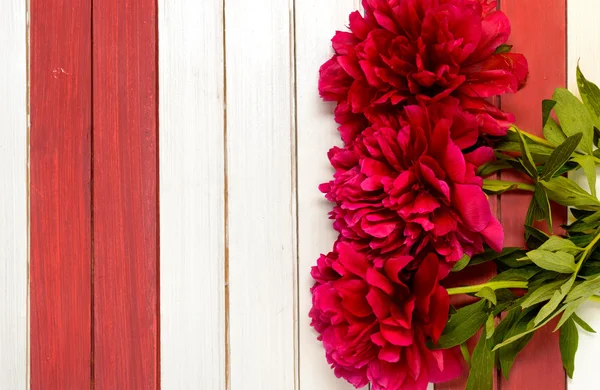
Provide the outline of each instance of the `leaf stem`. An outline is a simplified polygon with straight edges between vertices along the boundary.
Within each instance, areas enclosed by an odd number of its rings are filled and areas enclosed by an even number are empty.
[[[588,257],[591,251],[598,242],[600,239],[600,229],[599,229],[596,234],[596,235],[592,241],[587,245],[582,253],[579,261],[576,266],[575,273],[575,274],[579,274],[578,273],[587,257]]]
[[[518,130],[524,135],[532,141],[540,145],[542,145],[552,149],[556,149],[556,146],[552,144],[545,139],[534,135],[528,132],[524,131],[513,125],[507,130],[510,131],[515,132]],[[587,153],[583,153],[575,150],[574,154],[581,155],[588,155]],[[595,156],[594,158],[596,162],[600,162]]]
[[[553,149],[557,148],[545,139],[534,135],[528,132],[524,131],[513,125],[509,129],[509,131],[512,131],[516,133],[517,130],[521,131],[521,133],[531,140],[538,144],[546,146]]]
[[[483,289],[487,287],[493,290],[508,288],[522,288],[527,289],[529,284],[525,281],[496,281],[482,284],[460,287],[451,288],[447,289],[448,294],[451,295],[465,294],[476,293]]]

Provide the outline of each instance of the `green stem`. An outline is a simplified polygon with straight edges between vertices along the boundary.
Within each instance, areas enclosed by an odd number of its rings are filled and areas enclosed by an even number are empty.
[[[552,149],[556,149],[556,146],[552,144],[545,139],[534,135],[530,133],[517,128],[517,127],[513,125],[513,126],[510,127],[508,131],[511,131],[516,133],[516,129],[517,129],[522,132],[521,133],[532,141],[540,145],[542,145]],[[587,155],[587,153],[583,153],[575,150],[574,154],[583,155]],[[600,163],[600,159],[599,159],[594,156],[593,156],[596,163]]]
[[[575,271],[575,274],[577,274],[581,268],[584,262],[590,254],[590,253],[594,247],[598,242],[600,239],[600,231],[598,231],[596,235],[592,241],[586,246],[580,258],[580,260],[577,264]]]
[[[486,287],[490,288],[493,290],[508,288],[521,288],[528,289],[528,283],[523,281],[499,281],[493,282],[493,281],[487,283],[462,287],[451,288],[447,289],[449,295],[468,294],[472,293],[476,293]]]
[[[511,126],[508,130],[516,133],[517,128],[518,130],[525,136],[536,143],[554,149],[557,148],[545,139],[534,135],[528,132],[519,129],[515,126]]]

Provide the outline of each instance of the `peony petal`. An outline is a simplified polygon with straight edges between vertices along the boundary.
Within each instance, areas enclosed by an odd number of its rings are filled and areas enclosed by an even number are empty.
[[[485,146],[478,148],[471,152],[465,155],[466,160],[471,163],[478,167],[483,165],[489,162],[494,161],[495,157],[493,148]]]
[[[399,275],[405,267],[413,261],[413,256],[398,256],[396,257],[392,257],[388,259],[385,263],[384,267],[384,271],[387,277],[388,278],[395,283],[404,283],[399,279]]]
[[[387,344],[379,351],[378,358],[381,360],[391,363],[395,363],[399,361],[401,356],[401,351],[402,349],[400,347]]]
[[[369,269],[369,264],[367,259],[365,255],[358,252],[353,249],[350,243],[345,242],[341,242],[337,245],[337,249],[339,254],[339,262],[349,271],[362,278],[366,277],[367,270]]]
[[[430,302],[431,306],[429,312],[431,330],[429,335],[435,344],[441,335],[448,321],[448,314],[450,306],[449,297],[446,289],[438,285],[435,289],[432,298]]]
[[[459,92],[468,96],[475,97],[488,97],[509,92],[515,92],[524,85],[526,79],[528,74],[528,66],[527,61],[522,54],[503,53],[493,55],[482,61],[467,67],[461,68],[461,72],[467,76],[468,80],[459,88]]]
[[[332,39],[332,45],[337,55],[348,55],[351,48],[359,42],[353,34],[348,32],[337,31]]]
[[[397,326],[393,326],[382,323],[380,327],[381,332],[384,338],[389,342],[394,345],[399,346],[407,346],[413,343],[413,329],[407,329]]]
[[[481,233],[484,237],[486,242],[490,247],[493,250],[497,252],[501,252],[503,247],[504,241],[504,233],[503,228],[499,221],[494,217],[492,216],[488,225]]]
[[[438,279],[438,268],[439,264],[437,256],[434,254],[430,254],[425,257],[415,274],[412,288],[415,296],[420,297],[428,296],[433,290]]]
[[[350,14],[349,21],[349,27],[352,32],[358,39],[363,40],[367,38],[368,34],[371,30],[371,28],[360,13],[359,11],[355,11]]]
[[[504,13],[500,11],[497,11],[490,14],[482,20],[482,35],[477,48],[467,61],[471,63],[477,62],[493,54],[498,47],[507,41],[511,31],[510,21]]]
[[[373,312],[377,318],[382,319],[386,318],[389,314],[391,301],[390,298],[379,289],[375,287],[371,287],[368,294],[367,294],[366,298]]]
[[[443,350],[435,350],[427,352],[429,371],[429,381],[435,383],[440,383],[449,381],[461,375],[465,370],[462,356],[459,347],[455,347],[455,348]]]
[[[389,295],[393,294],[394,290],[394,286],[387,278],[377,271],[371,268],[369,268],[366,273],[366,279],[368,283],[372,286],[377,287]]]
[[[458,211],[467,227],[474,232],[480,232],[487,227],[492,217],[490,206],[486,197],[481,188],[474,185],[455,184],[452,189],[452,206]]]

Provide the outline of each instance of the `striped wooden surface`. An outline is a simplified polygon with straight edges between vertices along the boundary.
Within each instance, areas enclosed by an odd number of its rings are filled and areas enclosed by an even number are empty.
[[[26,2],[19,0],[8,0],[3,3],[3,11],[0,15],[0,47],[10,55],[0,62],[0,92],[0,108],[3,124],[0,128],[0,308],[0,371],[0,388],[25,389],[27,381],[28,351],[27,344],[28,335],[27,310],[28,255],[27,208],[28,177],[27,166],[28,145],[27,128],[27,40]]]
[[[31,389],[86,389],[92,380],[92,277],[92,215],[91,206],[92,174],[92,73],[91,0],[31,0],[30,5],[30,185],[29,189],[30,217],[30,337]]]
[[[330,208],[316,188],[332,174],[325,152],[340,141],[332,117],[332,106],[322,103],[317,94],[318,67],[331,55],[330,39],[336,29],[345,29],[349,12],[360,7],[360,0],[202,0],[30,0],[4,0],[0,28],[6,60],[0,63],[1,109],[5,123],[0,129],[0,312],[0,389],[78,389],[349,390],[351,386],[335,378],[306,316],[311,303],[309,269],[320,253],[328,251],[335,236],[326,214]],[[588,78],[600,81],[600,28],[595,21],[596,0],[502,0],[499,5],[512,18],[514,51],[526,53],[532,70],[528,86],[517,95],[502,97],[501,108],[516,113],[521,128],[540,133],[540,99],[549,98],[557,85],[577,89],[572,77],[578,58]],[[537,336],[518,359],[509,381],[498,379],[498,390],[592,390],[598,388],[595,362],[600,336],[582,334],[574,380],[565,381],[555,335],[550,330]],[[506,194],[494,205],[506,228],[508,245],[522,245],[523,198]],[[580,315],[600,329],[600,305],[589,304]],[[463,390],[466,382],[462,377],[450,384],[435,386],[439,390]],[[30,116],[29,140],[26,132],[28,109]]]
[[[98,390],[127,389],[151,390],[159,388],[159,375],[158,218],[158,124],[157,21],[155,0],[104,0],[93,2],[93,137],[93,330],[94,388]]]

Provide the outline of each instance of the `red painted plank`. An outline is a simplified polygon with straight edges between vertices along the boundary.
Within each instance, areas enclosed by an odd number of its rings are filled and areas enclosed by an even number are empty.
[[[93,25],[94,171],[94,296],[95,390],[133,389],[140,390],[159,388],[158,297],[158,244],[157,111],[157,25],[155,0],[104,0],[93,2]]]
[[[517,94],[502,98],[502,108],[515,114],[517,119],[517,125],[525,130],[541,136],[541,100],[552,97],[554,88],[566,85],[566,17],[565,0],[548,0],[541,2],[537,0],[502,0],[501,7],[511,20],[512,26],[511,44],[515,46],[515,51],[523,53],[527,56],[530,67],[530,74],[526,88]],[[511,373],[509,382],[503,381],[501,385],[502,390],[564,390],[566,385],[558,345],[558,333],[552,333],[553,327],[547,326],[535,336],[529,345],[517,359]],[[502,196],[501,203],[502,221],[506,234],[506,246],[523,246],[523,223],[529,201],[526,194],[510,194]],[[566,210],[559,206],[553,205],[557,214],[554,225],[559,226],[566,219]],[[510,180],[513,176],[507,174],[502,177]]]
[[[91,381],[91,169],[91,0],[31,0],[30,45],[30,319],[31,390],[89,389]]]

